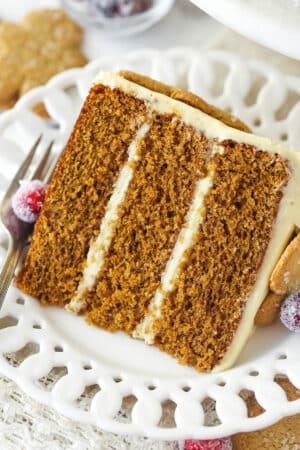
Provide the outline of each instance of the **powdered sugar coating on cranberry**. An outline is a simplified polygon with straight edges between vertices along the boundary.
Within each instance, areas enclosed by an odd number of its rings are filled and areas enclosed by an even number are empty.
[[[184,450],[232,450],[232,442],[230,438],[219,438],[221,439],[201,440],[186,440],[184,443]]]
[[[300,291],[299,291],[292,294],[283,301],[281,308],[280,318],[283,324],[291,331],[300,332]]]
[[[21,220],[28,223],[34,223],[37,219],[42,205],[45,197],[45,193],[47,186],[46,184],[39,180],[34,180],[30,181],[26,180],[21,180],[19,188],[12,198],[11,204],[14,212],[17,217]]]

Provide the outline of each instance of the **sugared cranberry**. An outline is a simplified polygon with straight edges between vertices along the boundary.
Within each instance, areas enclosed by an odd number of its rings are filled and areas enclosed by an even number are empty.
[[[186,440],[184,443],[184,450],[231,450],[232,448],[231,438],[222,438],[221,439],[201,440]]]
[[[280,317],[283,324],[290,330],[296,332],[300,332],[300,291],[299,291],[292,294],[284,300],[281,306],[281,310]]]
[[[34,223],[37,219],[40,212],[41,207],[44,201],[45,196],[46,186],[42,181],[38,180],[34,180],[30,181],[26,180],[21,180],[19,188],[12,198],[11,205],[12,203],[12,208],[16,216],[21,220],[28,223]]]

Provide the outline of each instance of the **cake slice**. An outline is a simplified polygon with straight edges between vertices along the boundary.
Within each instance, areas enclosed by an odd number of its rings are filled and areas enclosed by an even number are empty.
[[[224,370],[234,363],[252,331],[256,314],[268,291],[270,275],[300,222],[300,156],[295,152],[269,140],[249,133],[247,127],[227,114],[209,105],[194,95],[129,72],[100,73],[93,85],[51,182],[41,214],[36,224],[30,250],[17,279],[18,288],[39,299],[44,305],[66,306],[68,310],[85,315],[88,322],[110,331],[122,330],[131,336],[141,339],[200,371]]]

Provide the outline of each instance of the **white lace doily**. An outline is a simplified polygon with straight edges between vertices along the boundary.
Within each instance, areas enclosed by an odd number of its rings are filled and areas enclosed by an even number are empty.
[[[67,419],[55,412],[55,410],[35,401],[18,389],[14,382],[2,376],[0,382],[0,450],[130,450],[178,450],[178,445],[176,441],[171,442],[157,441],[142,437],[128,436],[122,436],[111,433],[105,432],[93,426]],[[126,422],[127,412],[126,404],[119,414]]]
[[[221,374],[198,374],[193,369],[178,365],[175,360],[153,348],[125,336],[121,333],[111,334],[86,325],[83,319],[53,308],[41,308],[37,302],[11,287],[0,315],[0,371],[13,380],[32,397],[65,415],[83,423],[96,425],[111,432],[145,436],[158,439],[206,438],[229,435],[241,431],[263,428],[284,416],[300,412],[300,400],[289,403],[284,392],[274,380],[276,374],[285,374],[296,387],[300,388],[299,336],[286,331],[279,324],[256,332],[234,368]],[[64,146],[93,77],[99,69],[108,70],[123,68],[141,72],[168,83],[180,85],[238,116],[259,134],[267,135],[296,147],[300,137],[300,84],[298,79],[284,76],[266,65],[255,61],[246,63],[229,54],[217,52],[196,53],[188,49],[175,49],[167,52],[145,51],[129,55],[121,59],[108,58],[95,61],[85,68],[72,70],[56,76],[48,84],[29,93],[20,100],[15,108],[0,117],[0,191],[4,189],[31,143],[42,131],[46,139],[55,138],[57,152]],[[256,418],[248,418],[246,403],[239,394],[246,390],[253,393],[265,412]],[[31,106],[43,100],[52,120],[45,121],[31,113]]]

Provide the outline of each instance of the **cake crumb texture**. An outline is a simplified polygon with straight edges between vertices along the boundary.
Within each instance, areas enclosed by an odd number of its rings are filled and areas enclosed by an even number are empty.
[[[87,298],[91,308],[87,316],[89,321],[111,331],[119,329],[131,333],[146,313],[147,307],[160,283],[161,276],[185,219],[193,194],[197,179],[201,176],[208,147],[207,140],[199,135],[195,131],[172,116],[154,114],[150,130],[140,143],[140,160],[137,165],[124,202],[120,208],[120,214],[114,238],[98,278],[97,286]]]
[[[213,156],[212,162],[215,166],[214,185],[205,199],[206,218],[200,228],[196,243],[190,250],[183,268],[176,282],[176,288],[166,296],[162,306],[160,318],[155,321],[154,328],[156,333],[155,342],[159,348],[177,358],[181,363],[191,365],[201,371],[209,371],[220,362],[229,348],[239,325],[249,293],[253,287],[268,244],[271,238],[273,222],[276,215],[283,190],[290,176],[289,169],[286,162],[282,157],[258,150],[251,146],[230,141],[223,141],[224,153]]]
[[[63,305],[71,299],[81,278],[84,265],[91,239],[97,236],[107,203],[113,190],[113,186],[121,168],[126,160],[128,147],[139,127],[146,117],[146,108],[144,102],[129,96],[116,89],[112,90],[103,86],[94,86],[88,97],[55,172],[43,206],[42,211],[34,230],[33,241],[23,267],[17,277],[17,286],[25,292],[40,299],[41,303]]]

